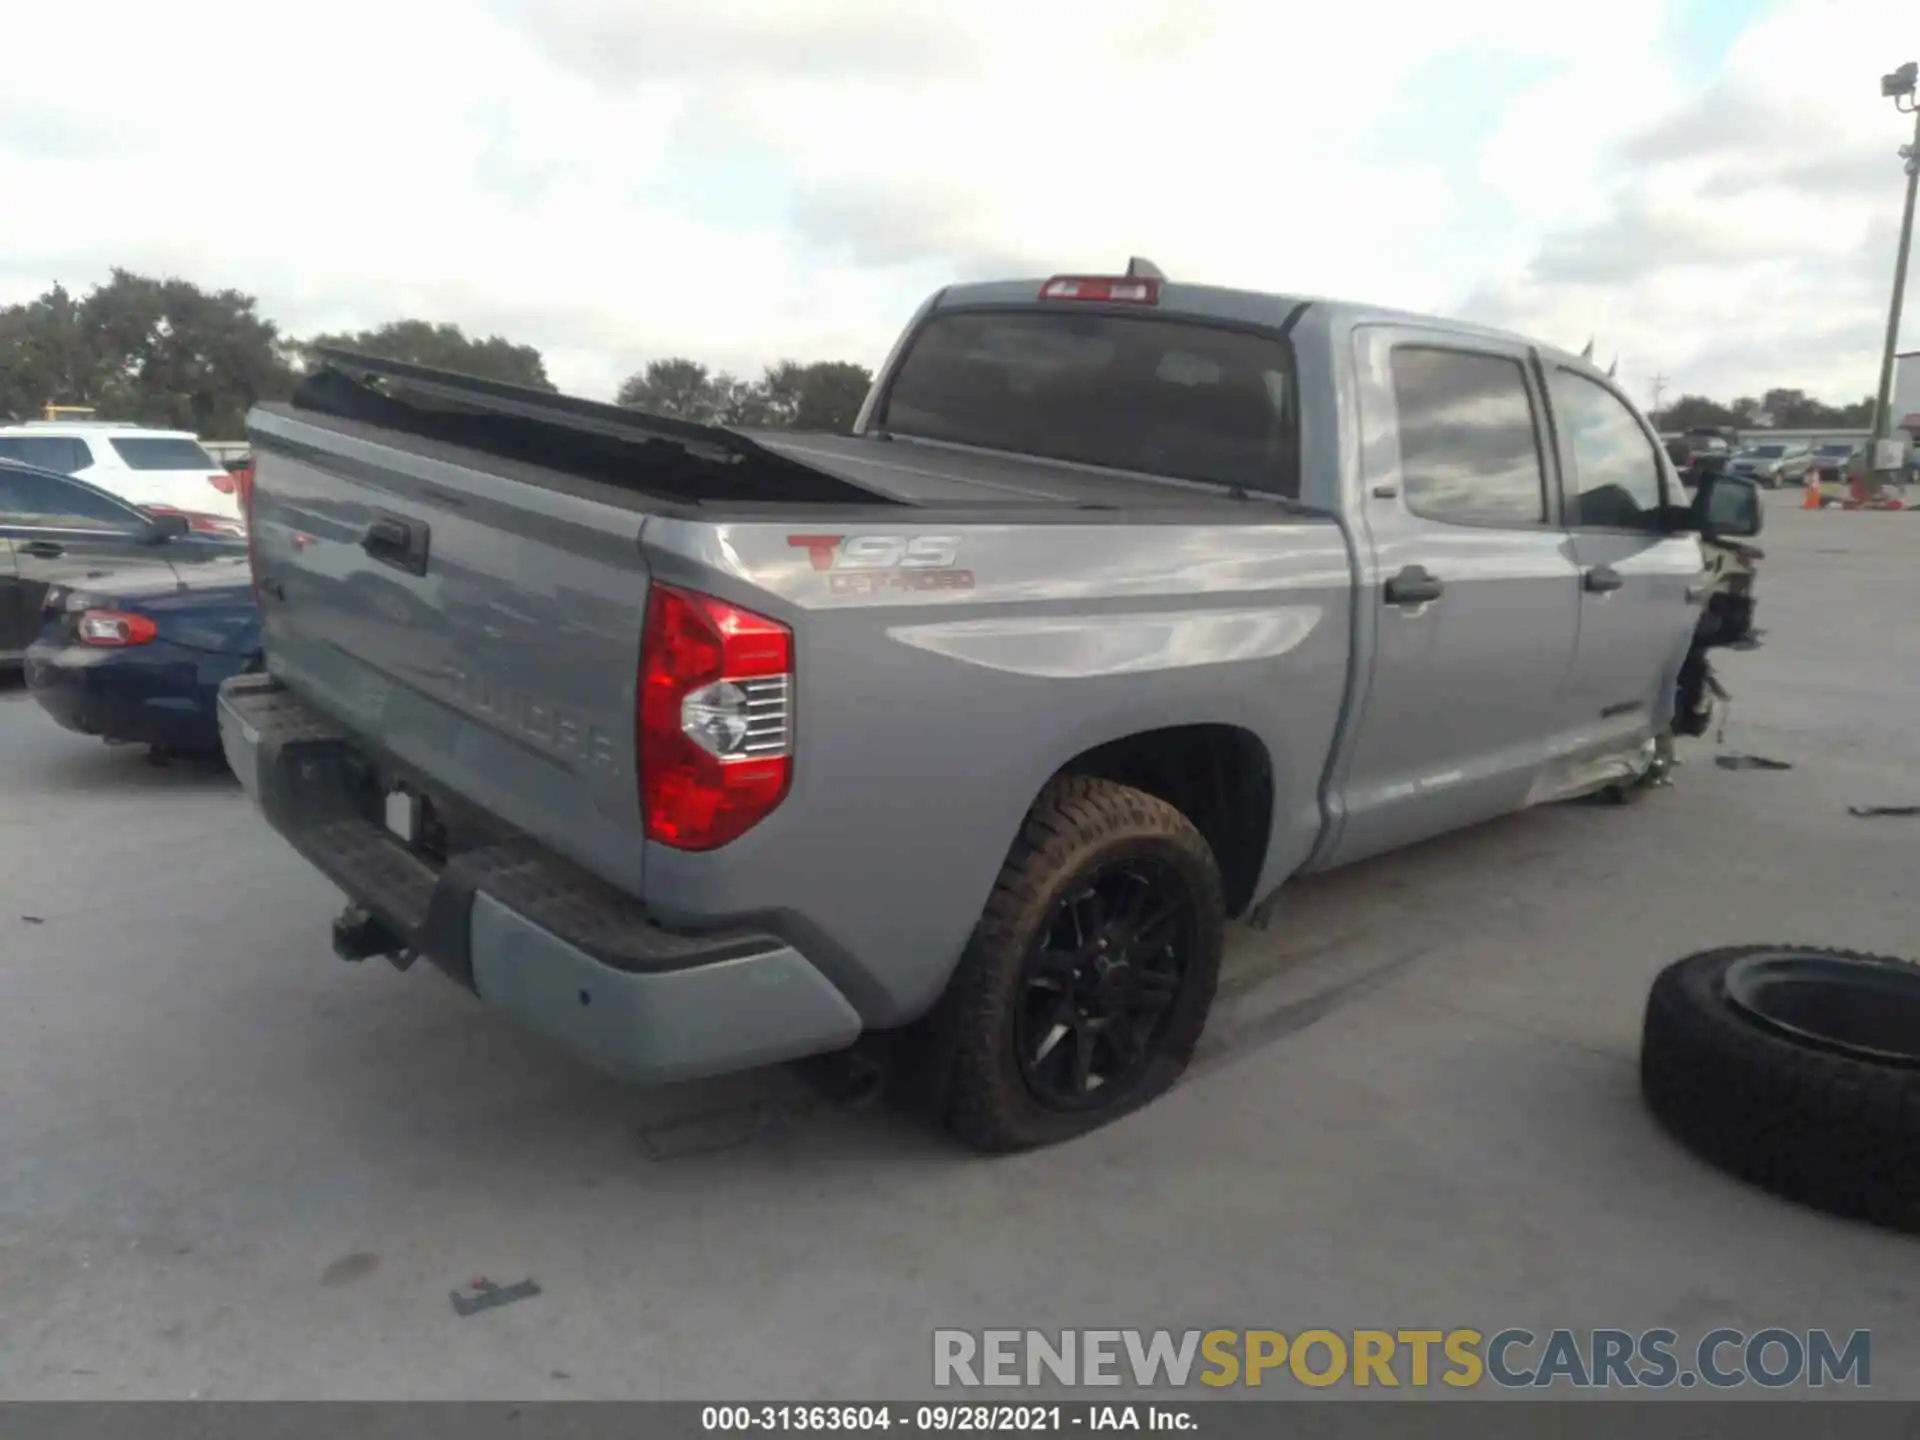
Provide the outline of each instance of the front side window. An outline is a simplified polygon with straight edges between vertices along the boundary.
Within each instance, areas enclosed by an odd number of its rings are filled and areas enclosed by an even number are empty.
[[[78,483],[63,480],[54,476],[12,471],[0,467],[0,514],[17,523],[30,523],[48,527],[134,529],[143,524],[143,518],[137,511]]]
[[[1293,411],[1290,357],[1285,343],[1264,335],[1169,319],[1058,308],[938,313],[922,327],[892,377],[876,425],[889,433],[1102,467],[1233,485],[1297,496],[1297,422]]]
[[[1610,390],[1583,375],[1563,369],[1556,372],[1554,394],[1557,418],[1572,461],[1568,498],[1568,524],[1592,528],[1659,530],[1664,495],[1660,457],[1634,413]]]
[[[1546,518],[1546,487],[1533,402],[1521,363],[1508,357],[1461,350],[1408,346],[1393,350],[1390,365],[1398,419],[1403,487],[1408,508],[1422,517],[1456,523],[1516,526],[1540,525]]]

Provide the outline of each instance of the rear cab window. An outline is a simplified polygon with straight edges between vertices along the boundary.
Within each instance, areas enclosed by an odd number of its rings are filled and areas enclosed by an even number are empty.
[[[1285,341],[1269,335],[1168,317],[1035,308],[936,312],[916,334],[890,380],[875,426],[896,435],[1115,469],[1230,485],[1296,498],[1299,492],[1298,435],[1291,356]]]
[[[222,467],[195,440],[173,437],[111,437],[108,443],[128,468],[138,471],[221,471]]]

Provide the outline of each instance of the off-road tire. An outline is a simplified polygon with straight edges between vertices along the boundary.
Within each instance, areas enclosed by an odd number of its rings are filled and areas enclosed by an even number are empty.
[[[942,1123],[961,1142],[986,1153],[1024,1150],[1072,1139],[1142,1107],[1168,1090],[1186,1069],[1201,1034],[1216,987],[1226,924],[1223,884],[1213,850],[1182,811],[1156,797],[1113,781],[1067,776],[1051,783],[1030,809],[933,1023],[950,1058],[942,1096]],[[1065,1112],[1041,1106],[1024,1083],[1014,1048],[1013,1006],[1019,995],[1027,949],[1066,888],[1104,862],[1128,852],[1151,854],[1173,869],[1191,889],[1199,939],[1188,959],[1187,978],[1160,1042],[1140,1075],[1105,1103],[1091,1110]]]
[[[1701,1157],[1762,1188],[1813,1207],[1908,1232],[1920,1231],[1920,1069],[1873,1061],[1800,1043],[1753,1018],[1727,998],[1724,979],[1731,964],[1747,955],[1780,951],[1897,964],[1909,963],[1856,952],[1798,945],[1748,945],[1703,952],[1677,961],[1659,974],[1648,997],[1643,1030],[1641,1081],[1646,1102],[1666,1129]]]

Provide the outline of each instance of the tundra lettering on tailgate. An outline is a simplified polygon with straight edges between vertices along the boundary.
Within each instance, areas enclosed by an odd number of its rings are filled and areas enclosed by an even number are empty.
[[[806,550],[813,570],[826,573],[832,593],[873,593],[891,589],[921,591],[971,589],[975,583],[972,571],[956,566],[962,537],[953,535],[821,534],[796,534],[787,536],[789,546]]]
[[[564,710],[501,685],[498,681],[448,664],[441,670],[452,698],[465,709],[523,743],[574,766],[616,777],[623,771],[618,748],[604,731]]]

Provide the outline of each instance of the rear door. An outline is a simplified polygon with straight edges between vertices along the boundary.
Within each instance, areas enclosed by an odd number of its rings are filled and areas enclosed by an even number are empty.
[[[1671,715],[1672,690],[1700,613],[1689,592],[1700,582],[1704,559],[1695,534],[1667,530],[1661,507],[1687,504],[1650,428],[1615,388],[1584,372],[1556,365],[1548,369],[1567,525],[1581,573],[1578,644],[1569,690],[1584,737],[1627,745],[1665,725]]]
[[[1358,656],[1369,678],[1331,799],[1342,826],[1325,863],[1343,863],[1495,816],[1528,803],[1542,768],[1565,747],[1572,717],[1563,690],[1575,649],[1579,610],[1578,575],[1545,462],[1550,443],[1538,378],[1526,346],[1402,327],[1364,326],[1355,331],[1362,467],[1359,504],[1373,559],[1360,580]]]
[[[148,522],[138,510],[77,481],[42,472],[0,468],[0,536],[8,540],[14,558],[17,622],[37,631],[40,610],[49,585],[72,586],[131,564],[152,562],[157,552],[142,541]]]

